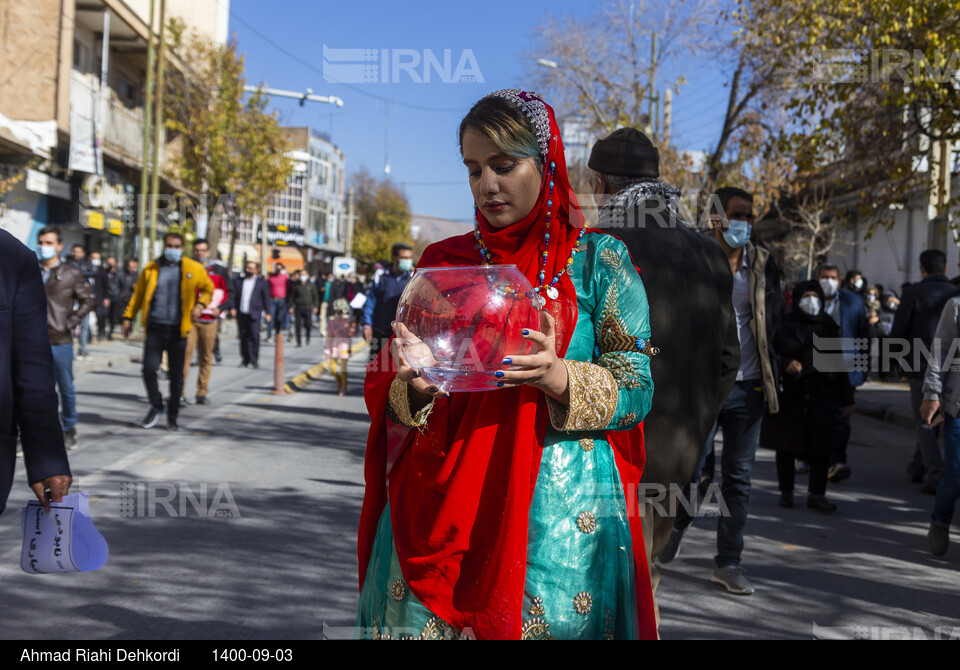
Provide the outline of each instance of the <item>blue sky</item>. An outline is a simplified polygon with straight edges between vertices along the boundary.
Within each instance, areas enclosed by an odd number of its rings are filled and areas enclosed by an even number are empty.
[[[524,56],[546,14],[584,16],[590,6],[574,0],[531,1],[490,0],[482,3],[426,2],[404,3],[377,1],[358,3],[297,0],[231,0],[230,32],[244,55],[248,83],[299,91],[310,88],[318,95],[335,95],[345,100],[343,108],[276,98],[271,101],[283,125],[309,126],[328,133],[346,155],[348,174],[365,165],[373,173],[382,173],[387,152],[393,180],[404,187],[415,213],[466,220],[472,217],[472,204],[464,167],[460,162],[456,141],[456,126],[474,101],[489,92],[506,87],[530,87],[523,77],[528,67]],[[683,149],[703,149],[715,141],[725,108],[727,92],[724,76],[713,61],[684,63],[684,75],[689,83],[674,100],[674,144]],[[465,66],[482,76],[483,82],[444,83],[432,70],[431,83],[415,83],[407,72],[394,71],[391,60],[403,48],[417,55],[400,58],[425,58],[428,50],[442,61],[446,48],[450,50],[452,70],[462,58]],[[369,62],[386,82],[345,84],[326,81],[323,66],[323,45],[331,49],[377,49],[378,60]],[[385,49],[391,52],[385,75],[380,59]],[[423,76],[423,63],[413,69]]]

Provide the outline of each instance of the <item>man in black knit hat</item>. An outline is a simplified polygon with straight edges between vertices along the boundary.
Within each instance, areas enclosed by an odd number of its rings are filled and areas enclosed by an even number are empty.
[[[642,424],[647,456],[640,494],[658,485],[674,488],[686,486],[697,464],[713,424],[735,380],[739,365],[739,342],[732,304],[732,274],[719,243],[688,226],[680,217],[680,191],[659,181],[659,151],[643,133],[633,128],[621,128],[595,143],[587,166],[595,172],[594,199],[600,208],[598,226],[624,242],[640,272],[648,298],[651,331],[662,345],[660,354],[650,360],[656,390],[652,407]],[[652,503],[640,507],[653,589],[660,579],[653,562],[670,537],[676,505],[662,504],[669,516],[662,516]]]

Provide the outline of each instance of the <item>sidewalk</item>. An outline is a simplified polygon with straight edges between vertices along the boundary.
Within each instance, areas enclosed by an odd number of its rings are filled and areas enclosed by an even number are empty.
[[[915,422],[910,399],[909,385],[905,383],[884,382],[871,380],[866,382],[857,389],[854,412],[876,419],[897,425],[911,430],[915,428]]]

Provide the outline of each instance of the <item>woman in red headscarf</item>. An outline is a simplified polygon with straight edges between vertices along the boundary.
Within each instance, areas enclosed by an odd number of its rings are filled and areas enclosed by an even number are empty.
[[[623,244],[610,236],[584,233],[583,218],[568,179],[561,138],[552,109],[537,94],[504,89],[481,99],[462,121],[458,136],[476,208],[475,233],[447,239],[425,249],[418,268],[513,263],[530,281],[544,304],[540,331],[523,332],[536,352],[504,361],[499,391],[442,394],[406,363],[400,344],[417,338],[403,328],[368,369],[364,393],[372,420],[365,464],[366,489],[359,533],[360,596],[358,638],[656,638],[653,603],[637,513],[637,485],[643,465],[642,447],[612,447],[605,433],[635,427],[649,410],[653,392],[648,356],[652,354],[645,292]]]

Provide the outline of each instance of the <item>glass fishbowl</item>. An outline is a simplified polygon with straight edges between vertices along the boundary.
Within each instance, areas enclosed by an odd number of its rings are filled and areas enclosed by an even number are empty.
[[[501,364],[505,356],[535,354],[536,346],[522,336],[522,329],[540,330],[540,301],[526,277],[513,265],[465,266],[419,269],[405,288],[399,303],[396,320],[408,329],[416,339],[402,343],[402,352],[408,363],[420,372],[423,378],[446,392],[484,391],[498,388],[495,371],[518,368]]]

